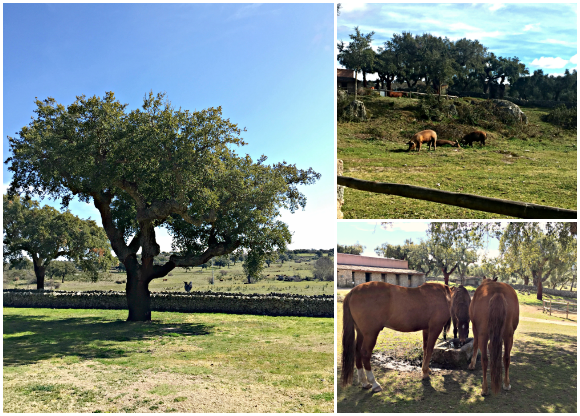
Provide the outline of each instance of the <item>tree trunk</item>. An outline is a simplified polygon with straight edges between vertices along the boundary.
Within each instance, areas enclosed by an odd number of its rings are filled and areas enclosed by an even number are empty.
[[[523,276],[524,283],[527,287],[529,284],[529,276]]]
[[[45,275],[46,267],[40,264],[40,261],[35,261],[33,262],[34,268],[34,270],[37,282],[37,290],[43,290],[44,288]]]
[[[446,266],[440,269],[442,270],[444,277],[444,281],[445,285],[449,286],[449,279],[450,275],[454,272],[458,265],[457,263],[451,270],[450,272],[447,272],[447,266]]]
[[[355,102],[357,98],[357,81],[358,71],[355,70]]]
[[[129,313],[127,321],[151,321],[150,293],[148,287],[149,280],[145,279],[143,268],[139,266],[138,262],[134,256],[130,256],[125,264],[127,272],[126,293]]]
[[[543,298],[543,287],[542,280],[543,279],[539,278],[537,280],[537,298],[538,300],[542,300]]]
[[[362,72],[363,76],[363,88],[366,88],[367,86],[366,73],[367,72],[363,70]]]

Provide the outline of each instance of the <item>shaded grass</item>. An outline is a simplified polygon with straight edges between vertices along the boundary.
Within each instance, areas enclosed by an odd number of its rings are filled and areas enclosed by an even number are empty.
[[[334,392],[333,349],[333,319],[270,317],[248,315],[153,313],[153,321],[148,323],[125,322],[125,311],[26,309],[4,308],[4,412],[140,412],[159,411],[200,412],[331,412],[334,404],[325,399]]]

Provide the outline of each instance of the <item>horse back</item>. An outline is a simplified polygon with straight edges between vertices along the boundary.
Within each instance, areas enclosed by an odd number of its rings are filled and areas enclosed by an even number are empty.
[[[450,316],[450,293],[448,287],[437,283],[427,283],[415,288],[408,288],[383,282],[369,282],[357,286],[348,293],[350,310],[357,327],[364,331],[377,332],[385,327],[402,332],[412,332],[427,329],[433,325],[442,327],[448,320]]]
[[[469,312],[470,318],[477,327],[485,326],[488,321],[489,313],[489,303],[492,297],[497,294],[503,295],[506,301],[507,306],[506,313],[506,323],[509,323],[508,329],[513,333],[516,329],[519,323],[519,304],[515,290],[511,286],[501,282],[496,282],[489,280],[485,280],[476,290],[470,305]]]

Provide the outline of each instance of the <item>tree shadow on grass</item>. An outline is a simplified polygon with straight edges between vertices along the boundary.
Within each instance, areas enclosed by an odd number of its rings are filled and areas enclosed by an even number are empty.
[[[125,341],[137,341],[151,339],[165,335],[172,336],[207,336],[213,332],[213,326],[193,323],[180,323],[173,326],[169,324],[156,321],[144,322],[111,321],[104,318],[92,317],[57,319],[46,320],[46,316],[29,316],[10,315],[4,316],[3,327],[4,338],[3,351],[4,366],[15,366],[32,364],[42,360],[60,357],[77,357],[82,359],[117,358],[128,356],[129,352],[119,344]]]

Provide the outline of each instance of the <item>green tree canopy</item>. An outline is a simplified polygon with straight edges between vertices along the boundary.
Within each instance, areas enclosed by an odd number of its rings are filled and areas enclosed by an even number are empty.
[[[127,104],[121,104],[110,91],[103,98],[79,96],[74,103],[66,107],[51,98],[36,101],[35,118],[8,141],[13,155],[6,160],[13,177],[9,193],[59,197],[65,207],[75,196],[86,203],[92,201],[101,214],[102,222],[115,254],[127,269],[126,289],[130,320],[151,320],[149,281],[166,275],[176,267],[194,267],[205,263],[213,257],[224,255],[244,246],[255,256],[284,247],[292,239],[286,225],[277,219],[281,209],[295,210],[305,206],[306,198],[298,189],[298,185],[314,183],[321,176],[311,169],[301,170],[285,162],[267,165],[265,155],[254,161],[249,155],[238,156],[233,148],[246,144],[240,136],[242,131],[222,115],[221,107],[195,111],[175,109],[163,94],[148,93],[141,108],[127,111]],[[177,252],[164,265],[155,265],[153,259],[161,252],[155,236],[155,227],[166,227],[173,238],[173,250]],[[135,255],[140,249],[142,253],[140,264]]]
[[[357,243],[353,245],[342,245],[338,244],[337,247],[337,252],[339,253],[350,254],[361,255],[364,250],[366,246],[361,245],[362,244]]]
[[[47,205],[41,208],[38,202],[15,195],[11,197],[3,195],[3,225],[4,243],[3,248],[4,258],[13,261],[23,258],[23,252],[27,254],[32,260],[37,281],[37,289],[43,289],[46,269],[52,261],[60,257],[64,257],[78,264],[85,271],[96,277],[103,268],[108,268],[114,261],[105,231],[92,220],[83,220],[66,211],[62,213]]]
[[[358,72],[364,68],[367,70],[371,70],[375,54],[371,47],[372,38],[375,32],[371,32],[365,35],[361,33],[359,27],[354,27],[355,34],[350,34],[349,36],[351,40],[347,46],[342,40],[337,44],[338,52],[338,60],[345,68],[355,70],[355,100],[356,98],[356,79]]]
[[[329,257],[319,257],[315,263],[314,268],[314,278],[316,278],[325,281],[334,281],[334,263],[333,258]]]

